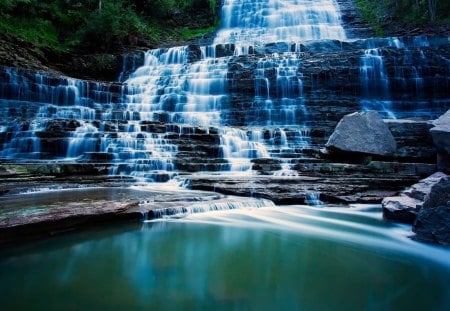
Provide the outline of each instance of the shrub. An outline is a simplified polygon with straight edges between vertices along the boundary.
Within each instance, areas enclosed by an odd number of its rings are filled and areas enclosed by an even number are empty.
[[[122,43],[132,36],[145,34],[148,27],[141,17],[140,17],[130,7],[126,7],[122,1],[110,1],[104,3],[101,8],[97,9],[88,15],[83,26],[82,26],[78,32],[81,44],[86,48],[91,48],[103,50],[108,50],[116,43]]]

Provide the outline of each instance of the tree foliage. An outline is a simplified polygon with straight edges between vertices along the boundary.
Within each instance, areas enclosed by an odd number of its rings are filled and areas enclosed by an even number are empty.
[[[450,1],[438,0],[385,0],[381,1],[361,0],[355,0],[355,2],[363,13],[364,17],[370,21],[375,28],[381,29],[384,24],[389,23],[393,21],[403,23],[415,24],[436,23],[448,23],[450,18]]]
[[[143,0],[139,1],[121,0],[0,0],[0,32],[5,32],[32,42],[38,46],[66,49],[75,48],[85,48],[104,51],[113,49],[117,44],[135,44],[138,38],[151,41],[157,40],[160,32],[174,30],[170,22],[175,18],[188,20],[190,11],[200,8],[205,8],[214,12],[216,0]],[[180,27],[179,36],[183,36]],[[212,26],[215,20],[210,20]]]

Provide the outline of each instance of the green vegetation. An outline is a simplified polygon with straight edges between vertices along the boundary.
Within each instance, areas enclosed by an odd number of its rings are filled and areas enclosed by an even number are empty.
[[[184,40],[190,40],[198,38],[200,38],[215,31],[218,27],[219,26],[216,25],[208,27],[204,28],[201,28],[191,29],[185,26],[182,30],[182,36]]]
[[[419,25],[428,24],[441,24],[450,22],[450,1],[442,0],[385,0],[381,1],[365,0],[353,0],[362,13],[364,18],[367,19],[378,35],[383,35],[384,27],[390,23]]]
[[[134,45],[140,42],[146,42],[155,45],[162,36],[169,36],[173,38],[193,39],[215,30],[217,26],[216,0],[145,0],[141,1],[113,0],[0,0],[0,33],[5,33],[32,43],[38,48],[50,49],[56,51],[67,51],[77,49],[93,51],[111,51],[121,45]],[[203,12],[201,21],[193,21],[192,12]]]

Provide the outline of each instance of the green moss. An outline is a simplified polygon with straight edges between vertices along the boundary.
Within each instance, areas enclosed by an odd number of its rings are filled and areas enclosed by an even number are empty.
[[[182,30],[182,36],[184,40],[190,40],[198,38],[200,38],[213,32],[217,30],[218,26],[218,25],[208,27],[204,28],[197,28],[191,29],[185,26]]]

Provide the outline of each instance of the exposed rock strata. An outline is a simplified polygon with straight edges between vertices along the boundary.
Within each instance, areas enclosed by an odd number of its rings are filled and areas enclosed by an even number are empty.
[[[342,20],[346,34],[348,38],[359,38],[370,37],[374,36],[374,32],[369,25],[367,21],[363,18],[359,12],[355,7],[353,1],[349,0],[337,0],[336,2],[339,6],[339,8]]]
[[[269,199],[279,204],[304,204],[307,196],[312,193],[318,194],[322,201],[334,203],[352,203],[356,202],[367,203],[379,203],[384,197],[398,193],[405,185],[414,183],[420,176],[425,176],[435,171],[435,166],[431,164],[404,164],[374,161],[366,164],[332,163],[320,161],[315,163],[306,161],[302,163],[300,159],[295,166],[298,176],[273,176],[255,175],[244,178],[237,176],[194,175],[185,177],[189,180],[192,189],[216,191],[222,193],[245,196],[251,196]],[[272,160],[265,165],[263,160],[258,160],[258,169],[277,169],[276,163]]]

